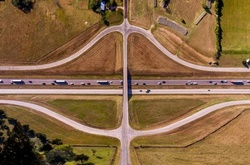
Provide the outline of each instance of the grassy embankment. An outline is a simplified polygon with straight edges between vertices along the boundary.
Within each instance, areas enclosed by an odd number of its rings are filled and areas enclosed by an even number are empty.
[[[227,101],[241,100],[245,99],[249,99],[249,96],[245,95],[241,96],[236,96],[238,97],[227,95],[189,95],[188,97],[184,95],[174,95],[170,96],[133,96],[129,103],[130,125],[135,129],[145,130],[146,129],[152,129],[162,127],[186,117],[187,117],[196,112],[212,105]]]
[[[244,164],[249,161],[249,151],[248,149],[250,145],[249,140],[250,137],[248,129],[249,125],[249,106],[239,106],[235,107],[231,107],[223,109],[208,115],[200,119],[171,132],[147,137],[141,137],[134,140],[132,152],[134,164],[138,164],[138,160],[142,164],[148,165],[151,164],[166,164],[167,162],[173,164],[206,164],[210,163],[215,164]]]
[[[136,78],[140,78],[151,76],[160,77],[170,79],[184,78],[188,79],[205,78],[203,79],[216,78],[245,78],[247,75],[250,76],[250,73],[239,73],[217,72],[201,71],[190,68],[182,65],[174,61],[168,57],[164,54],[146,38],[139,34],[131,34],[128,39],[128,66],[130,73],[132,77],[136,76]]]
[[[249,17],[249,13],[250,5],[248,1],[232,0],[229,1],[223,0],[223,4],[221,21],[222,33],[223,38],[222,39],[222,50],[221,63],[225,65],[229,65],[234,62],[236,67],[237,66],[242,66],[242,61],[247,59],[248,57],[249,59],[250,50],[249,52],[250,46],[250,41],[249,36],[250,30]]]
[[[24,13],[12,5],[10,1],[0,2],[1,23],[0,28],[2,29],[0,35],[0,47],[1,55],[0,60],[3,65],[16,65],[44,63],[50,62],[64,57],[63,52],[53,54],[52,52],[72,39],[79,35],[92,26],[95,29],[87,32],[93,35],[101,28],[98,26],[93,26],[99,22],[99,16],[88,9],[88,3],[84,3],[88,0],[80,1],[72,0],[71,2],[64,0],[56,3],[52,0],[46,1],[37,1],[34,5],[34,10],[27,14]]]
[[[30,102],[47,108],[50,110],[63,115],[82,124],[87,126],[105,129],[112,129],[116,128],[120,126],[122,111],[122,97],[118,96],[106,96],[102,95],[98,96],[90,95],[22,95],[7,95],[3,96],[0,96],[0,99],[14,100],[18,100],[26,102]]]
[[[74,151],[77,153],[84,153],[90,157],[89,162],[102,162],[101,165],[105,165],[113,162],[117,162],[117,158],[116,156],[119,143],[117,139],[106,137],[94,135],[78,131],[64,124],[42,114],[38,114],[32,111],[25,108],[14,106],[4,105],[0,105],[0,109],[2,109],[6,112],[7,116],[18,119],[22,124],[27,124],[31,127],[29,128],[34,130],[38,133],[42,133],[46,134],[49,139],[53,139],[57,138],[62,139],[63,143],[72,145],[77,144],[82,147],[74,147]],[[92,150],[91,149],[96,151],[95,155],[91,154],[88,150]],[[72,161],[71,165],[76,165],[76,163]],[[97,147],[101,145],[103,147]]]
[[[31,126],[29,127],[37,132],[44,133],[51,139],[57,138],[62,139],[65,144],[71,144],[92,145],[117,145],[119,144],[118,140],[111,138],[94,135],[78,131],[58,121],[43,114],[35,112],[29,109],[21,107],[6,105],[1,105],[0,108],[4,110],[9,117],[15,118],[19,120],[22,124],[27,124]]]
[[[81,122],[82,124],[87,125],[93,127],[104,129],[113,129],[119,127],[121,118],[121,104],[116,102],[115,100],[75,100],[55,99],[57,100],[48,101],[47,103],[55,108],[61,113],[71,118],[76,118],[76,120]]]
[[[77,58],[66,64],[57,67],[44,70],[34,71],[2,71],[1,73],[2,77],[8,77],[12,76],[16,78],[21,75],[25,77],[33,77],[42,78],[49,77],[54,76],[52,77],[78,78],[110,78],[112,79],[117,78],[121,78],[122,68],[122,35],[118,33],[112,33],[107,35],[101,39],[92,47],[87,51]],[[110,38],[114,38],[111,41]]]
[[[157,26],[152,30],[153,34],[160,43],[168,50],[172,53],[177,55],[181,58],[187,61],[201,65],[208,65],[209,62],[213,61],[214,56],[216,51],[215,44],[215,35],[214,30],[215,24],[215,20],[213,12],[213,5],[211,10],[212,14],[207,14],[205,18],[197,25],[194,25],[194,23],[199,16],[204,10],[202,7],[203,1],[197,0],[190,0],[192,1],[184,0],[182,1],[174,0],[168,4],[168,7],[164,10],[160,4],[155,10],[163,10],[159,15],[164,16],[176,22],[183,27],[187,28],[188,32],[186,36],[181,35],[173,29],[166,26],[161,25],[157,24]],[[182,19],[185,20],[185,24],[181,22]]]

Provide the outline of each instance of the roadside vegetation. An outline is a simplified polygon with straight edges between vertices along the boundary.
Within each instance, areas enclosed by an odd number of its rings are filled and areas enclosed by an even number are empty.
[[[47,134],[37,133],[34,130],[30,129],[29,125],[22,125],[18,120],[9,117],[5,114],[4,110],[0,110],[0,116],[1,120],[0,127],[1,125],[0,138],[0,151],[1,165],[12,164],[17,164],[24,165],[28,164],[41,165],[48,164],[52,165],[57,164],[63,164],[67,162],[78,162],[78,160],[82,164],[88,161],[89,157],[83,153],[79,154],[74,154],[72,146],[63,144],[62,140],[58,139],[48,139],[46,135]]]
[[[40,113],[39,114],[36,112],[29,109],[18,107],[17,106],[1,105],[0,107],[6,112],[7,116],[17,119],[23,124],[27,124],[31,127],[29,128],[38,132],[46,134],[49,139],[56,139],[56,138],[60,139],[66,144],[79,144],[85,146],[94,146],[92,145],[99,146],[116,146],[120,143],[115,138],[111,138],[107,137],[94,135],[78,131],[64,124],[45,115]]]
[[[222,77],[233,78],[240,77],[245,78],[250,73],[221,73],[217,72],[201,71],[190,68],[182,65],[174,61],[168,57],[164,54],[146,38],[139,34],[131,34],[128,38],[128,65],[129,71],[132,77],[140,78],[140,76],[145,77],[152,76],[170,79],[184,77],[188,79],[193,78],[205,78],[205,79]],[[195,53],[194,51],[190,50],[188,55]]]
[[[239,96],[235,97],[227,95],[220,96],[218,95],[210,95],[206,96],[202,95],[188,95],[190,96],[182,95],[173,95],[169,96],[165,95],[163,96],[133,96],[130,100],[129,104],[130,124],[134,129],[144,130],[148,130],[165,126],[181,119],[189,116],[196,112],[208,107],[222,102],[249,99],[249,96]]]
[[[222,0],[216,0],[215,2],[215,6],[216,20],[217,24],[215,28],[216,38],[217,39],[216,42],[216,48],[217,50],[216,57],[219,61],[221,55],[222,49],[221,43],[222,37],[221,19],[222,14],[223,2]]]
[[[0,13],[2,16],[0,19],[1,23],[0,28],[0,48],[1,54],[0,61],[2,65],[31,65],[47,63],[62,59],[74,53],[90,41],[97,33],[105,28],[105,26],[100,15],[94,12],[90,9],[88,9],[88,0],[84,0],[80,1],[76,0],[50,0],[46,1],[36,1],[33,6],[35,8],[26,14],[13,6],[10,1],[4,1],[0,3]],[[109,25],[115,25],[120,24],[123,20],[123,11],[119,9],[116,11],[112,12],[106,11],[105,19],[109,22]],[[31,1],[29,0],[22,1],[20,0],[12,0],[24,3]],[[120,0],[117,4],[121,4]]]
[[[250,43],[249,34],[250,30],[249,17],[249,12],[250,6],[248,2],[244,1],[237,0],[233,0],[229,1],[223,0],[223,7],[221,19],[222,37],[223,37],[221,41],[222,49],[220,61],[221,64],[225,64],[226,66],[230,65],[230,61],[234,61],[236,63],[237,61],[238,66],[243,66],[241,61],[244,61],[249,58],[250,50],[249,52],[250,47]]]
[[[249,162],[249,151],[248,149],[250,145],[249,140],[250,137],[248,129],[249,125],[249,106],[243,106],[235,106],[219,110],[196,121],[190,123],[180,128],[168,133],[145,137],[136,138],[132,143],[133,148],[134,148],[132,153],[134,164],[143,164],[147,165],[152,164],[164,164],[169,163],[173,164],[200,163],[202,160],[202,163],[225,164],[244,164]]]
[[[88,126],[104,129],[113,129],[119,127],[121,118],[121,106],[117,104],[117,102],[113,100],[73,100],[59,99],[55,99],[57,100],[53,100],[46,102],[50,105],[59,110],[60,113],[64,114],[69,117],[73,117],[75,118],[82,123]]]
[[[35,64],[42,58],[82,33],[82,32],[98,23],[100,19],[98,15],[87,9],[89,4],[84,1],[70,0],[61,0],[59,1],[55,0],[39,1],[34,4],[34,10],[27,14],[22,12],[11,4],[11,1],[5,1],[0,3],[0,12],[1,16],[0,20],[1,22],[0,29],[2,29],[0,35],[0,49],[1,55],[0,60],[1,64],[8,65]],[[55,59],[59,59],[63,54],[58,54]],[[51,57],[47,57],[44,62],[49,61]]]
[[[113,79],[115,77],[120,77],[122,73],[122,35],[118,33],[112,33],[105,36],[101,39],[92,47],[78,58],[72,61],[61,66],[56,67],[52,69],[41,70],[37,71],[4,71],[0,73],[1,77],[5,75],[9,77],[10,76],[17,77],[21,75],[29,76],[44,77],[49,77],[53,75],[53,77],[60,76],[60,77],[65,76],[72,78],[77,77],[98,78],[109,78]],[[112,40],[109,39],[112,38]]]
[[[137,98],[131,100],[130,103],[129,109],[130,119],[130,125],[135,129],[151,129],[163,126],[184,115],[192,111],[202,104],[206,104],[204,102],[198,99],[185,99],[187,98],[179,99],[148,99],[144,100],[139,97],[136,99]]]
[[[211,8],[206,7],[206,1],[195,0],[189,1],[185,0],[181,1],[176,0],[166,1],[157,1],[157,7],[154,7],[154,1],[140,1],[130,0],[129,17],[130,22],[135,25],[148,29],[153,25],[151,28],[153,34],[160,43],[168,50],[182,59],[195,64],[210,66],[235,67],[243,67],[242,62],[248,59],[248,41],[247,36],[248,22],[247,20],[249,5],[238,1],[240,0],[235,0],[228,2],[221,0],[212,1]],[[185,36],[179,34],[173,29],[156,23],[158,16],[162,16],[177,22],[178,24],[187,28],[188,34]],[[194,23],[205,10],[207,12],[206,16],[196,26]]]

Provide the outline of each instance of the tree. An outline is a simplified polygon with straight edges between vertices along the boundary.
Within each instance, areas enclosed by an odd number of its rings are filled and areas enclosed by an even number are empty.
[[[86,155],[82,154],[78,155],[76,155],[75,160],[76,161],[81,161],[81,165],[82,164],[88,160],[90,158]]]
[[[99,2],[100,4],[99,0],[90,0],[89,3],[89,8],[91,9],[95,12],[97,9],[98,7],[99,9]]]
[[[62,145],[63,143],[61,139],[55,138],[57,139],[53,139],[51,142],[52,144],[57,145]]]
[[[0,110],[0,117],[1,119],[6,118],[6,115],[4,111],[2,110]]]
[[[18,121],[3,146],[3,150],[0,155],[0,165],[17,165],[15,164],[21,165],[25,165],[29,164],[36,165],[41,165],[42,163],[42,159],[39,155],[39,154],[34,152],[34,147],[29,138],[26,134],[23,133],[23,129],[21,124]]]
[[[25,13],[29,13],[33,7],[33,6],[35,2],[35,0],[12,0],[12,2],[11,0],[12,4],[21,10]]]
[[[71,146],[67,145],[59,145],[61,146],[57,146],[53,149],[47,153],[46,154],[47,161],[52,165],[64,164],[65,162],[70,161],[74,159],[75,155],[73,152],[73,148]]]

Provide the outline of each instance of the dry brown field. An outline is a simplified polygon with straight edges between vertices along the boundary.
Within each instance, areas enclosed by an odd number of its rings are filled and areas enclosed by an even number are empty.
[[[26,14],[21,11],[12,5],[10,0],[5,1],[0,3],[0,30],[0,53],[1,51],[0,61],[1,65],[17,65],[43,63],[62,58],[62,53],[66,53],[61,50],[55,50],[82,33],[88,28],[99,22],[99,15],[95,14],[93,11],[84,9],[83,5],[87,5],[87,3],[81,3],[76,0],[61,0],[56,3],[52,0],[42,1],[36,1],[34,8],[30,13]],[[93,29],[88,32],[90,36],[95,34],[99,28],[94,27]],[[86,38],[86,34],[84,34],[76,39],[77,41],[82,40],[84,35]],[[72,48],[70,44],[65,45],[66,49],[70,47],[69,52]],[[53,57],[46,59],[42,58],[46,55]],[[83,39],[82,43],[85,43]]]
[[[215,62],[216,44],[216,38],[214,30],[216,24],[214,10],[214,5],[212,5],[211,14],[207,14],[201,21],[198,25],[194,25],[194,22],[203,11],[202,5],[203,1],[197,0],[190,1],[184,0],[172,0],[169,4],[165,11],[161,11],[162,7],[159,6],[153,10],[154,15],[161,15],[171,19],[188,29],[188,33],[187,36],[183,36],[174,30],[168,27],[157,24],[155,28],[152,29],[153,34],[162,45],[172,53],[177,55],[181,58],[189,62],[201,65],[209,65],[209,62]],[[219,61],[221,66],[230,67],[238,67],[243,65],[240,60],[245,58],[238,55],[239,56],[235,56],[225,57],[222,56],[221,60]],[[181,19],[185,20],[186,24],[181,23]],[[154,21],[156,21],[157,16],[155,16]],[[138,19],[138,21],[147,19]]]
[[[243,78],[250,73],[220,73],[204,71],[195,70],[181,65],[172,60],[165,55],[158,49],[146,38],[139,34],[131,34],[128,39],[128,66],[130,74],[139,78],[139,76],[154,76],[171,78],[180,77],[185,77],[190,79],[199,77],[200,78],[206,78],[225,77],[230,78],[241,77]]]
[[[202,1],[198,0],[171,0],[167,8],[163,8],[163,1],[161,0],[157,0],[157,6],[155,9],[154,5],[154,1],[152,0],[129,0],[129,19],[132,24],[139,26],[146,29],[149,29],[152,24],[154,24],[159,16],[164,16],[169,18],[177,22],[177,23],[181,23],[181,19],[184,19],[186,23],[184,26],[191,27],[194,20],[200,13],[203,9],[202,8]]]
[[[68,76],[91,75],[97,75],[104,76],[118,75],[122,73],[122,35],[118,33],[111,33],[104,37],[100,40],[91,48],[80,57],[72,61],[61,66],[44,70],[36,71],[4,71],[0,73],[4,76],[17,75],[24,75],[28,76],[32,75],[41,76]]]
[[[130,23],[144,28],[149,29],[151,25],[154,21],[154,20],[153,1],[149,0],[129,0],[128,3],[129,9],[129,13],[128,15]]]
[[[196,17],[198,17],[198,16],[203,10],[202,6],[203,2],[202,0],[170,0],[170,2],[165,12],[167,13],[167,17],[183,25],[181,22],[181,19],[184,19],[186,23],[184,26],[188,27],[192,27]]]
[[[243,106],[236,106],[225,108],[210,114],[198,120],[184,126],[169,133],[146,137],[137,138],[133,143],[132,153],[134,164],[143,164],[147,165],[152,164],[166,164],[166,162],[173,164],[206,164],[210,163],[215,164],[245,164],[250,161],[249,154],[249,150],[250,142],[249,144],[250,135],[248,130],[249,126],[249,119],[250,115],[249,106]]]

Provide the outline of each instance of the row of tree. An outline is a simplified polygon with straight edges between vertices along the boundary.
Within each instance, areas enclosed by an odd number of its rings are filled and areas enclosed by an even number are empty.
[[[30,164],[35,165],[58,165],[63,164],[66,162],[75,160],[76,161],[81,163],[79,164],[84,164],[89,158],[88,156],[83,154],[77,155],[73,152],[73,148],[69,145],[65,145],[60,139],[54,139],[52,140],[48,139],[46,135],[41,133],[35,133],[35,131],[30,129],[28,125],[23,125],[17,120],[12,118],[8,118],[3,110],[0,110],[0,165],[26,165]],[[86,163],[91,165],[94,163]]]
[[[215,28],[216,40],[216,50],[217,48],[216,58],[219,59],[221,55],[222,49],[221,40],[222,42],[222,32],[221,23],[222,9],[224,5],[223,6],[223,1],[221,0],[215,0],[215,6],[216,20],[217,24]]]

